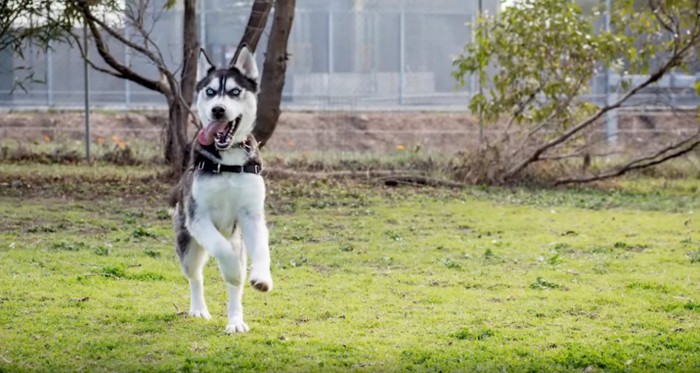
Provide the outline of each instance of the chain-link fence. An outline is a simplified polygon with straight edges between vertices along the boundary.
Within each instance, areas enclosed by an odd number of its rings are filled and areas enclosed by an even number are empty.
[[[458,90],[452,74],[452,60],[472,37],[471,24],[478,13],[477,1],[466,0],[298,0],[296,17],[289,45],[290,58],[283,97],[283,105],[288,108],[323,110],[402,110],[407,109],[466,110],[468,101],[476,87],[473,80]],[[47,50],[39,50],[31,44],[26,45],[25,59],[20,59],[6,51],[0,51],[0,108],[78,108],[83,105],[85,90],[82,58],[77,47],[55,43]],[[245,26],[252,1],[200,0],[198,4],[198,25],[201,42],[216,63],[224,64],[231,58]],[[91,69],[89,73],[89,94],[93,106],[117,109],[162,108],[166,105],[163,96],[133,83]],[[163,10],[163,0],[152,1],[152,8],[147,15],[152,38],[162,51],[169,66],[177,70],[181,53],[182,9]],[[633,104],[691,106],[700,104],[694,85],[700,75],[692,73],[673,73],[628,103]],[[157,78],[157,70],[148,62],[112,39],[109,44],[110,49],[123,63],[148,76]],[[605,81],[616,85],[614,77],[610,79],[602,75],[593,81],[590,99],[601,104],[605,101]],[[482,0],[483,11],[497,12],[500,0]],[[256,53],[262,65],[267,29]],[[136,31],[126,27],[121,30],[126,38],[137,38]],[[89,53],[94,60],[100,59],[92,48]]]
[[[476,13],[474,3],[465,0],[416,1],[300,0],[289,45],[290,59],[282,105],[303,108],[330,109],[361,107],[438,106],[465,107],[471,87],[458,90],[452,75],[452,59],[470,38],[470,25]],[[20,59],[7,52],[0,52],[0,107],[81,107],[85,92],[82,60],[78,48],[65,44],[54,43],[49,50],[39,50],[30,43],[25,48],[25,59]],[[251,1],[201,0],[199,4],[198,21],[201,42],[215,62],[223,64],[231,58],[246,23]],[[94,106],[116,108],[163,107],[165,103],[162,97],[133,83],[92,70],[89,74],[89,95]],[[162,11],[162,4],[155,2],[149,15],[153,28],[151,35],[175,69],[181,49],[182,9]],[[126,64],[140,72],[157,77],[155,67],[113,40],[109,45],[112,52]],[[258,61],[262,64],[268,28],[261,39]],[[133,38],[136,32],[126,27],[121,31],[128,38]],[[89,54],[95,61],[100,59],[92,48]]]

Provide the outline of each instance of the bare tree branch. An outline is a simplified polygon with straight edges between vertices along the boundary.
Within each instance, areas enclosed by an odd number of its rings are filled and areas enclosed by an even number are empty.
[[[254,2],[246,28],[239,44],[247,44],[251,51],[255,52],[260,38],[266,26],[270,12],[275,1],[273,0],[255,0]],[[235,63],[235,57],[231,60],[230,64]]]
[[[524,150],[526,146],[533,136],[546,127],[550,122],[563,108],[568,107],[577,96],[578,91],[580,90],[584,83],[584,79],[580,79],[575,86],[574,91],[569,94],[566,99],[558,101],[559,103],[546,118],[532,128],[525,136],[518,146],[510,153],[509,157],[514,158]]]
[[[72,35],[75,41],[82,58],[91,68],[97,71],[122,79],[126,79],[126,77],[118,72],[105,68],[98,66],[94,61],[90,59],[86,50],[83,45],[80,41],[78,35]]]
[[[574,183],[583,183],[602,180],[619,176],[634,170],[651,167],[686,154],[700,146],[700,136],[697,134],[693,136],[673,145],[667,147],[653,155],[635,159],[622,166],[614,170],[600,174],[591,176],[576,178],[564,178],[556,181],[554,185],[562,185]]]
[[[532,102],[536,100],[537,96],[542,90],[542,85],[540,84],[526,99],[519,102],[515,111],[511,117],[503,132],[503,135],[499,143],[506,143],[509,139],[509,134],[510,130],[517,119],[527,108]]]
[[[117,60],[111,53],[105,42],[101,32],[95,21],[95,17],[91,15],[89,7],[85,1],[79,1],[81,11],[85,17],[86,25],[90,30],[98,52],[102,59],[113,69],[126,79],[130,80],[148,89],[166,94],[170,90],[164,85],[162,81],[155,80],[147,78],[137,73]]]
[[[103,21],[93,15],[89,8],[87,6],[84,14],[85,14],[89,22],[95,22],[101,29],[105,31],[111,36],[117,40],[126,47],[133,49],[149,59],[158,69],[163,74],[167,74],[168,70],[162,58],[159,58],[146,47],[137,44],[126,38]],[[144,35],[144,40],[149,40],[148,35]],[[140,29],[136,23],[134,26]]]
[[[654,0],[649,0],[649,6],[656,19],[662,26],[665,29],[670,33],[673,35],[674,31],[670,24],[669,24],[663,19],[659,13],[660,9],[660,3]]]
[[[539,147],[523,160],[507,171],[504,176],[504,181],[511,178],[532,163],[538,161],[543,153],[556,146],[563,143],[576,134],[591,125],[609,111],[619,108],[630,98],[646,87],[661,79],[667,73],[680,62],[685,55],[695,44],[689,42],[682,48],[675,53],[660,67],[643,82],[628,91],[619,99],[614,103],[603,107],[594,114],[582,122],[566,131],[561,136],[546,143]]]
[[[138,31],[140,36],[143,41],[143,48],[150,51],[149,46],[154,47],[158,62],[164,64],[165,60],[157,44],[153,42],[150,36],[152,33],[156,23],[156,18],[152,19],[150,30],[146,30],[144,27],[145,24],[144,17],[146,10],[150,3],[150,0],[140,1],[140,5],[135,9],[131,4],[127,5],[124,15],[129,22],[129,25]],[[129,40],[128,38],[124,37],[124,39]]]
[[[561,154],[541,157],[542,160],[551,161],[557,161],[575,158],[578,158],[586,156],[595,157],[610,157],[608,156],[623,154],[623,151],[610,151],[612,152],[600,153],[595,153],[585,154],[587,153],[574,152],[566,154]]]

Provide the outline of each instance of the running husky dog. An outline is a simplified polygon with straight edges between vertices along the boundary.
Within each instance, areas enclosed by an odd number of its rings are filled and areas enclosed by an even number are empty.
[[[225,69],[217,69],[202,50],[200,54],[200,66],[206,66],[198,78],[196,99],[199,118],[203,126],[192,146],[189,167],[171,196],[171,204],[175,209],[174,221],[176,237],[176,250],[184,273],[189,281],[191,293],[190,315],[207,319],[211,317],[204,299],[202,270],[209,256],[216,257],[229,293],[227,333],[245,332],[249,330],[243,318],[242,300],[243,286],[246,274],[247,255],[251,257],[250,283],[257,290],[267,292],[272,289],[268,235],[264,214],[265,185],[260,173],[262,167],[257,148],[257,143],[251,134],[256,118],[258,83],[259,74],[254,57],[246,46],[242,46],[232,65]]]

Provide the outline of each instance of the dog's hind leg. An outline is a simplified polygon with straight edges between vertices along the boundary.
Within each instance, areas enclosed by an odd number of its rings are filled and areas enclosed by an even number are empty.
[[[236,227],[230,241],[232,246],[233,251],[236,255],[238,260],[235,262],[220,263],[220,267],[225,265],[230,266],[238,266],[238,271],[240,274],[240,280],[236,283],[227,282],[227,288],[229,295],[229,300],[227,308],[228,322],[226,329],[226,333],[232,333],[247,332],[249,329],[243,320],[243,309],[242,305],[243,285],[243,281],[246,271],[246,253],[242,246],[241,239],[240,229]],[[224,269],[221,270],[223,274]]]
[[[272,290],[273,284],[270,267],[269,237],[263,213],[244,213],[240,218],[240,223],[244,242],[251,259],[250,284],[257,290],[267,292]]]
[[[189,280],[191,296],[189,316],[200,317],[207,319],[211,317],[208,311],[204,297],[203,280],[203,268],[206,263],[208,256],[205,250],[200,247],[192,238],[185,225],[185,218],[182,210],[178,208],[177,214],[175,219],[176,241],[176,251],[184,274]]]
[[[192,240],[184,256],[180,260],[183,272],[188,279],[190,285],[191,297],[189,315],[195,317],[201,317],[208,320],[211,317],[205,302],[203,282],[203,268],[206,263],[208,256],[205,250],[200,247]]]
[[[228,310],[228,324],[226,328],[226,332],[244,332],[248,331],[248,326],[243,322],[242,297],[242,285],[245,275],[245,258],[240,248],[240,244],[234,244],[235,240],[229,241],[219,232],[209,219],[204,218],[190,221],[190,231],[199,244],[206,249],[209,254],[217,259],[221,273],[226,283],[230,295]]]

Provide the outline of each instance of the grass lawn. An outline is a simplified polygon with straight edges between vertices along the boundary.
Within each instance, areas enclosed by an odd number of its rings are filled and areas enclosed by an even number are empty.
[[[189,287],[175,258],[170,220],[166,207],[168,187],[147,168],[4,164],[0,166],[0,371],[188,371],[256,370],[277,371],[584,371],[700,370],[700,180],[627,180],[603,189],[538,190],[478,188],[456,191],[438,189],[388,188],[361,182],[287,179],[268,181],[268,222],[270,227],[275,289],[267,295],[246,287],[244,295],[245,318],[252,331],[246,334],[225,335],[225,286],[212,259],[205,270],[205,289],[212,321],[188,318]]]

